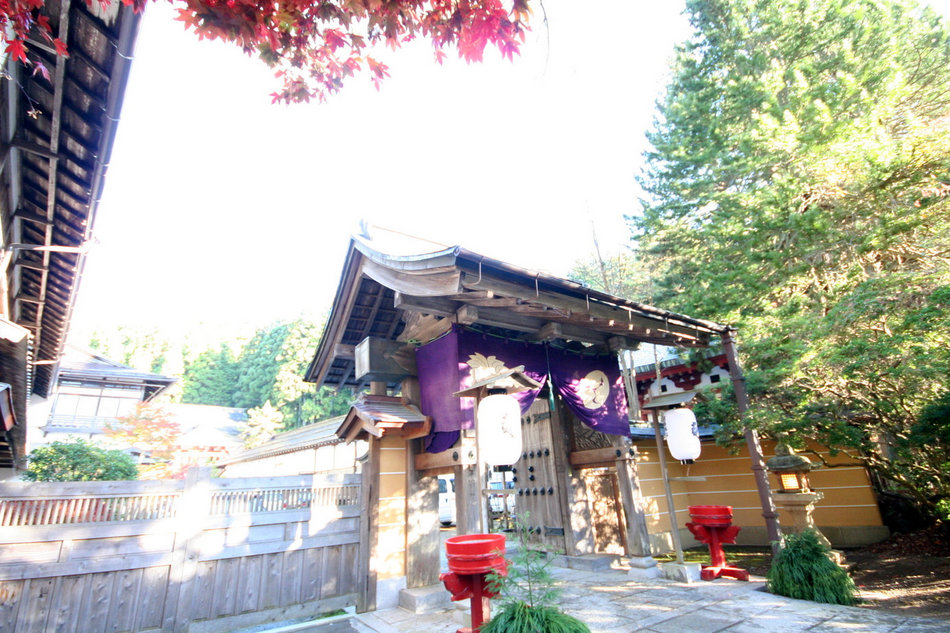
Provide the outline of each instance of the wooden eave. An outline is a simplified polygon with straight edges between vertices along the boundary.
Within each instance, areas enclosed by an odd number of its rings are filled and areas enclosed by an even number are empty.
[[[431,428],[431,420],[415,407],[404,402],[398,397],[365,395],[353,405],[336,432],[337,436],[348,444],[359,439],[366,440],[371,436],[377,438],[388,436],[396,436],[408,439],[426,436]]]
[[[38,12],[49,20],[53,32],[69,45],[69,58],[61,58],[39,41],[28,42],[29,49],[51,72],[48,80],[20,64],[9,62],[4,70],[12,77],[0,92],[0,110],[4,111],[0,132],[0,222],[4,249],[16,245],[10,266],[5,270],[7,287],[16,290],[3,310],[10,320],[31,331],[36,364],[31,379],[32,391],[46,397],[53,385],[85,260],[82,251],[65,252],[56,248],[78,248],[89,241],[109,161],[131,63],[133,47],[141,17],[130,7],[114,2],[105,7],[80,0],[49,0]]]
[[[418,256],[393,256],[373,250],[370,245],[356,238],[352,239],[330,319],[306,378],[310,381],[336,386],[360,387],[353,374],[354,362],[347,354],[360,335],[372,335],[364,314],[354,316],[354,307],[370,303],[363,295],[369,285],[392,292],[392,304],[385,300],[376,308],[399,311],[401,326],[389,328],[389,340],[403,340],[410,346],[425,343],[447,332],[454,323],[495,329],[506,336],[535,342],[572,341],[604,349],[632,348],[641,342],[684,347],[708,347],[711,338],[730,329],[724,325],[671,312],[595,291],[571,281],[523,269],[456,247]]]

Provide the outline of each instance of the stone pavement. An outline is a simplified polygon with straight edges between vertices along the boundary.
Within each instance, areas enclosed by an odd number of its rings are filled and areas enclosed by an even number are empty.
[[[687,584],[661,579],[640,580],[631,578],[624,569],[585,571],[551,567],[551,571],[563,592],[560,604],[564,610],[585,622],[593,633],[804,633],[925,633],[950,632],[950,621],[903,616],[892,612],[821,604],[775,596],[763,591],[764,579],[754,577],[749,583],[727,579]],[[419,615],[396,607],[358,615],[350,621],[351,628],[362,633],[454,633],[462,624],[462,611],[457,608]]]

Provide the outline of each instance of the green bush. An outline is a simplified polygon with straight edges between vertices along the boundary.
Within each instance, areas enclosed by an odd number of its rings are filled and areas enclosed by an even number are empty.
[[[529,549],[528,530],[523,521],[526,516],[516,519],[516,532],[519,540],[519,549],[510,561],[506,576],[492,572],[489,576],[489,586],[498,593],[497,607],[493,607],[494,615],[480,629],[481,633],[591,633],[585,624],[573,617],[564,613],[555,606],[560,593],[554,586],[554,580],[546,569],[554,559],[545,552]]]
[[[138,480],[138,467],[130,455],[117,450],[106,450],[80,439],[74,442],[53,442],[49,445],[36,448],[28,456],[28,467],[23,476],[27,481],[81,481],[104,480]]]
[[[814,530],[806,530],[798,534],[786,535],[783,539],[783,546],[777,554],[767,575],[767,588],[773,593],[793,598],[833,604],[852,605],[856,603],[855,586],[847,572],[830,557],[830,548],[820,541]]]

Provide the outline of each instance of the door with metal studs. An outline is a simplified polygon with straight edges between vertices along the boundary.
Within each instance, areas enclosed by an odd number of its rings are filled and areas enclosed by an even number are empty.
[[[515,491],[516,514],[529,530],[531,543],[555,550],[562,550],[564,545],[564,529],[561,512],[561,496],[555,468],[555,456],[552,445],[552,417],[548,400],[543,395],[538,397],[521,420],[523,435],[523,452],[520,459],[512,468],[512,479]]]

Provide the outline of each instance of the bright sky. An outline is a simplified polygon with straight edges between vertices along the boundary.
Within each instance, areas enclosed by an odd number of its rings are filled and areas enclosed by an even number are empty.
[[[538,12],[521,57],[511,64],[492,53],[484,64],[469,65],[453,60],[437,67],[427,45],[386,55],[392,75],[378,92],[361,76],[325,105],[271,106],[269,95],[277,86],[270,70],[230,45],[199,40],[172,19],[172,9],[163,3],[149,5],[143,22],[95,232],[96,243],[88,258],[71,329],[81,343],[91,329],[137,323],[176,333],[199,323],[220,324],[223,329],[262,325],[303,314],[316,318],[330,308],[350,233],[355,233],[360,219],[466,248],[522,266],[564,275],[573,262],[593,254],[592,223],[605,250],[617,252],[628,239],[622,216],[637,211],[636,177],[657,97],[661,94],[674,44],[688,35],[683,1],[544,0],[549,26]]]

